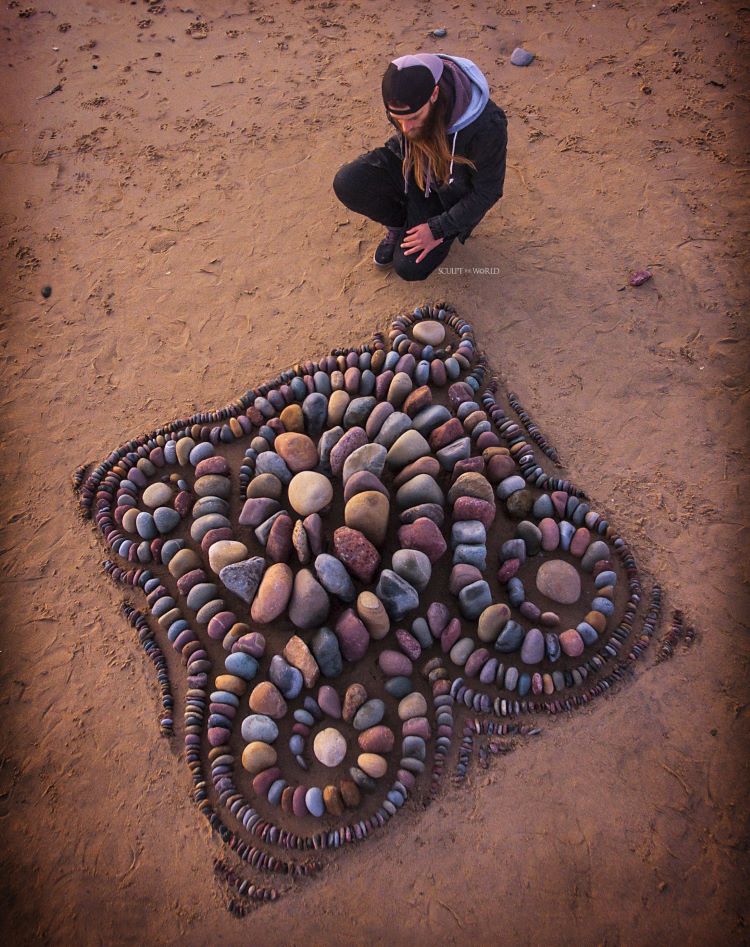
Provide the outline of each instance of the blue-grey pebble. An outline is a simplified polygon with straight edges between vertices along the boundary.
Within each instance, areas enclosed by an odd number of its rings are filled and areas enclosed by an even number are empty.
[[[241,735],[246,742],[250,742],[259,741],[271,744],[277,739],[279,732],[277,724],[270,717],[260,714],[251,714],[242,721],[241,730]]]
[[[599,638],[598,633],[588,622],[581,622],[576,627],[576,629],[579,633],[585,644],[589,646],[595,644]]]
[[[225,667],[228,673],[235,675],[247,681],[253,680],[257,673],[258,667],[258,662],[254,657],[244,652],[238,651],[227,656],[225,660]]]
[[[202,442],[193,447],[189,454],[189,461],[191,465],[195,467],[201,461],[209,457],[214,456],[215,452],[215,448],[210,442],[206,441],[207,442]]]
[[[410,678],[403,676],[397,676],[387,680],[384,686],[387,693],[396,699],[401,699],[414,690],[413,685]]]
[[[513,493],[523,489],[527,486],[523,477],[517,475],[513,475],[502,480],[496,487],[496,494],[500,500],[505,500]]]
[[[412,419],[403,412],[396,411],[387,417],[375,439],[375,443],[379,444],[388,450],[404,432],[412,428]]]
[[[283,779],[277,779],[271,786],[268,792],[268,802],[275,806],[279,805],[283,791],[288,785],[287,781]]]
[[[419,617],[412,622],[411,633],[417,640],[423,648],[431,647],[434,641],[428,625],[424,618]]]
[[[495,650],[504,653],[510,653],[516,651],[520,646],[524,636],[524,631],[522,626],[512,618],[506,623],[495,642]]]
[[[500,560],[504,562],[509,559],[518,559],[522,565],[526,560],[526,545],[523,539],[515,538],[506,541],[501,545],[500,552]]]
[[[343,671],[343,661],[337,636],[332,630],[326,627],[322,627],[316,632],[311,641],[311,649],[324,677],[331,678],[338,677]]]
[[[417,590],[409,583],[395,572],[389,569],[383,569],[381,573],[376,587],[375,594],[383,604],[391,619],[398,621],[410,611],[418,607],[419,603],[419,596]]]
[[[299,695],[303,686],[303,678],[300,671],[286,662],[282,656],[277,654],[272,659],[269,668],[269,678],[278,688],[286,699],[293,699]]]
[[[188,608],[194,611],[198,610],[204,605],[216,597],[218,593],[217,586],[213,583],[202,582],[197,584],[190,589],[186,599]]]
[[[165,614],[175,607],[176,602],[174,598],[168,595],[164,595],[158,599],[151,607],[150,611],[154,617],[158,618]]]
[[[344,434],[344,429],[340,426],[336,426],[323,432],[318,443],[318,455],[320,459],[320,469],[325,472],[330,472],[330,454],[332,450]]]
[[[571,541],[576,530],[572,524],[566,520],[562,520],[559,524],[560,536],[560,548],[564,551],[569,551]]]
[[[352,724],[355,730],[363,731],[380,723],[385,715],[385,705],[383,701],[377,698],[373,698],[366,701],[359,709],[352,720]]]
[[[213,513],[218,513],[222,515],[227,516],[230,510],[229,503],[225,500],[219,497],[213,496],[206,496],[198,499],[193,506],[192,511],[193,520],[205,515]]]
[[[498,666],[498,660],[495,658],[490,658],[484,665],[481,670],[479,676],[480,681],[485,684],[489,684],[494,683]]]
[[[552,632],[548,632],[544,634],[545,643],[545,647],[547,658],[552,662],[556,661],[560,656],[561,650],[558,635]]]
[[[550,495],[546,493],[538,497],[533,506],[532,511],[535,518],[539,520],[546,518],[554,517],[554,507]]]
[[[525,67],[531,64],[535,58],[534,54],[520,47],[516,47],[512,52],[510,61],[514,66]]]
[[[136,518],[136,530],[139,536],[143,539],[150,540],[156,538],[158,531],[153,517],[151,513],[146,511],[140,511]]]
[[[356,591],[347,569],[339,559],[326,553],[319,554],[314,562],[315,573],[320,583],[327,592],[345,602],[352,602],[356,597]]]
[[[608,617],[614,614],[615,608],[614,603],[609,599],[602,597],[596,597],[592,600],[591,607],[592,609],[600,612]]]
[[[460,543],[475,544],[482,545],[486,543],[486,530],[483,523],[477,520],[454,521],[451,531],[451,543],[454,547]]]
[[[404,756],[413,758],[424,761],[426,757],[426,744],[423,738],[415,735],[411,735],[404,738],[402,742],[402,752]]]
[[[595,588],[599,589],[610,585],[614,586],[617,581],[617,574],[611,570],[607,570],[600,573],[595,577],[594,582]]]
[[[263,473],[270,473],[276,476],[284,485],[288,485],[292,477],[291,472],[281,457],[273,451],[269,451],[259,455],[256,462],[256,471],[258,474]]]
[[[302,404],[302,409],[306,424],[306,433],[311,436],[314,437],[320,434],[324,427],[327,419],[328,405],[328,400],[323,394],[316,392],[308,395],[304,400]]]
[[[471,452],[471,442],[468,436],[457,440],[436,452],[435,456],[441,466],[446,470],[453,470],[456,463],[460,460],[468,459]]]
[[[475,619],[492,603],[492,596],[491,591],[487,582],[482,579],[463,588],[459,594],[459,604],[463,615],[468,619]]]
[[[191,538],[196,542],[200,543],[206,533],[213,529],[224,528],[230,528],[231,524],[228,518],[224,515],[216,513],[202,515],[192,523],[190,530]]]
[[[452,561],[453,565],[462,564],[466,564],[474,566],[481,571],[485,571],[487,550],[485,545],[475,545],[464,543],[459,543],[454,549]]]
[[[364,427],[367,419],[377,403],[375,397],[370,396],[368,397],[358,397],[353,399],[348,405],[343,418],[343,427],[348,430],[350,428],[356,426]]]
[[[180,550],[185,548],[185,539],[168,539],[161,548],[161,560],[165,566],[168,566],[172,559]]]
[[[153,514],[154,521],[157,529],[162,536],[174,530],[180,522],[181,518],[177,511],[169,507],[157,507]]]
[[[414,417],[412,427],[421,434],[426,437],[436,428],[446,422],[452,416],[449,410],[443,405],[432,405],[423,409]]]
[[[309,712],[319,721],[323,719],[323,712],[315,699],[309,696],[304,698],[303,704],[304,708]]]

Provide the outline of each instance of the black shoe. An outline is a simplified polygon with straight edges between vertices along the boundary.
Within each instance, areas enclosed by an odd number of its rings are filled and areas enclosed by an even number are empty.
[[[388,227],[385,236],[381,241],[375,251],[373,259],[374,264],[381,268],[387,268],[392,265],[396,247],[401,238],[403,232],[403,228],[392,228]]]

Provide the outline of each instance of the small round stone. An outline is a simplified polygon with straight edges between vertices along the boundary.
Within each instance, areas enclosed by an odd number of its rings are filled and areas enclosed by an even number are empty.
[[[378,754],[372,753],[361,753],[357,759],[357,763],[360,768],[365,774],[373,779],[377,779],[385,775],[387,768],[387,763],[386,759]]]
[[[584,652],[584,643],[583,639],[578,631],[574,629],[570,629],[561,633],[559,637],[560,646],[565,654],[570,657],[578,657]]]
[[[274,742],[278,736],[278,728],[275,722],[268,716],[261,714],[251,714],[243,720],[241,728],[242,737],[249,743],[260,741],[269,744]]]
[[[304,516],[322,511],[329,506],[333,497],[333,487],[329,479],[322,474],[315,471],[306,470],[296,474],[289,483],[288,490],[288,497],[290,505],[299,515]]]
[[[318,787],[310,787],[305,794],[305,804],[310,814],[319,818],[325,813],[325,807],[322,790]]]
[[[253,741],[246,746],[242,754],[242,764],[244,769],[252,775],[254,775],[273,766],[276,762],[277,756],[275,749],[264,742],[260,741]]]
[[[144,490],[142,498],[145,505],[153,509],[157,507],[167,505],[171,502],[173,494],[172,488],[168,484],[159,482],[150,485]]]
[[[427,703],[424,697],[421,693],[415,691],[405,697],[399,702],[398,709],[398,717],[403,721],[416,717],[426,716],[427,712]]]
[[[521,660],[527,664],[537,664],[544,658],[545,650],[545,643],[541,630],[532,627],[525,635],[521,649]]]
[[[210,546],[208,555],[210,567],[214,573],[218,574],[226,566],[246,560],[248,556],[248,549],[242,542],[229,540],[219,540]]]

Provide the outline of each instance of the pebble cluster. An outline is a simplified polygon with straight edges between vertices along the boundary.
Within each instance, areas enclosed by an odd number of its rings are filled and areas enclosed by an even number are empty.
[[[455,713],[460,706],[493,719],[465,723],[455,775],[464,779],[477,735],[491,738],[479,759],[510,749],[494,736],[538,734],[539,727],[493,720],[570,710],[586,704],[622,679],[655,633],[662,593],[656,585],[641,630],[636,630],[643,592],[634,558],[626,543],[576,486],[545,471],[533,445],[555,462],[557,455],[513,394],[505,414],[470,326],[449,305],[426,305],[393,320],[389,334],[375,333],[372,343],[297,365],[218,411],[179,420],[124,445],[88,474],[80,467],[73,478],[82,510],[93,518],[110,552],[104,568],[115,579],[143,591],[146,613],[128,604],[124,610],[156,668],[162,692],[161,731],[181,734],[193,780],[195,802],[227,845],[250,867],[301,876],[322,866],[311,854],[362,840],[388,822],[412,796],[434,797],[454,747]],[[175,727],[166,663],[157,638],[178,653],[185,667],[183,725]],[[236,895],[271,901],[278,892],[232,876]]]

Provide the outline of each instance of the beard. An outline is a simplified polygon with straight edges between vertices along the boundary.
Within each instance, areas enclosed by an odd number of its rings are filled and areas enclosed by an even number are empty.
[[[436,133],[439,122],[439,110],[436,103],[432,103],[426,116],[422,123],[418,128],[411,132],[405,135],[410,141],[418,143],[428,142],[434,138]]]

